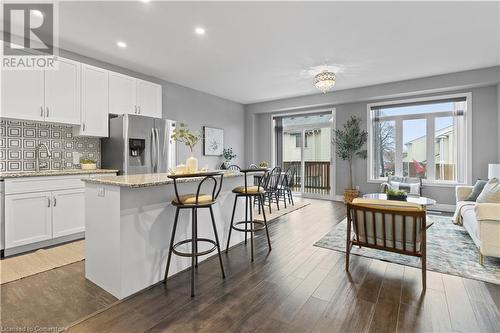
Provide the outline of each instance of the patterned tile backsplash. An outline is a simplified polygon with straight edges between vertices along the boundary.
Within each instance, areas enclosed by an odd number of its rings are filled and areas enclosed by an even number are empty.
[[[50,159],[42,148],[40,152],[40,170],[54,170],[75,168],[80,166],[73,164],[73,152],[81,153],[83,158],[88,158],[96,160],[99,167],[101,157],[100,142],[99,138],[81,137],[73,136],[72,127],[67,125],[52,124],[40,122],[10,120],[0,119],[0,171],[35,171],[35,152],[36,146],[40,143],[45,143],[53,155]]]

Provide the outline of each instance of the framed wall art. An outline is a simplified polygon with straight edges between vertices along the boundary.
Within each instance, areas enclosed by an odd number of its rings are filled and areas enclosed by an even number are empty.
[[[203,154],[206,156],[221,156],[223,152],[224,143],[223,138],[224,140],[224,131],[223,129],[204,126],[203,129]]]

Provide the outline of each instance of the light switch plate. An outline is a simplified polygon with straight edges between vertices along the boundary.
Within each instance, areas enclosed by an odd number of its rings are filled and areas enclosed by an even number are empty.
[[[78,152],[74,152],[72,153],[73,159],[73,164],[76,165],[80,164],[80,159],[82,155],[82,154]]]

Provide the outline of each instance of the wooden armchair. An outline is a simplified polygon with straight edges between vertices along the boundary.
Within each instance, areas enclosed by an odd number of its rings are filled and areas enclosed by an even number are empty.
[[[426,230],[430,225],[426,225],[426,213],[424,208],[419,205],[405,202],[356,198],[353,202],[347,204],[347,224],[346,251],[346,271],[349,271],[349,259],[350,251],[353,245],[363,246],[375,249],[413,256],[421,258],[423,291],[426,287]]]

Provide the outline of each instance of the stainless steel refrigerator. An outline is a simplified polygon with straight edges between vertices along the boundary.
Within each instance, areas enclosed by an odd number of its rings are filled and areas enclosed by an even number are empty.
[[[116,169],[120,170],[120,174],[166,173],[169,168],[175,168],[176,160],[175,142],[171,141],[171,135],[175,125],[175,121],[136,115],[126,114],[114,118],[110,118],[109,125],[109,138],[105,138],[101,139],[102,167]]]

